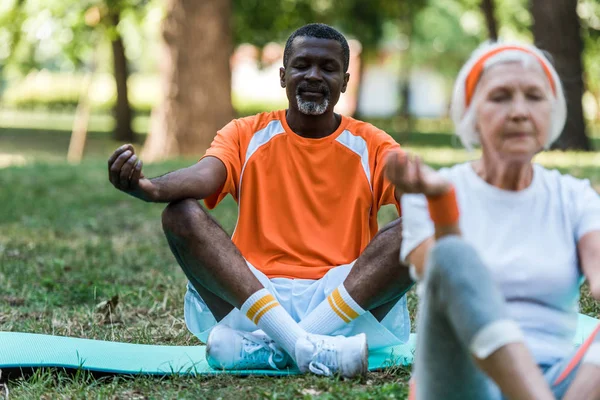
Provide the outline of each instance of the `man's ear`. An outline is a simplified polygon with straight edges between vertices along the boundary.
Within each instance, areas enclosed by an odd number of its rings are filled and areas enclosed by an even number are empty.
[[[343,84],[341,88],[341,92],[344,94],[347,88],[348,83],[350,76],[350,74],[346,72],[344,76],[344,80]]]
[[[284,88],[286,87],[285,78],[285,69],[284,67],[280,67],[279,73],[280,77],[280,84],[282,88]]]

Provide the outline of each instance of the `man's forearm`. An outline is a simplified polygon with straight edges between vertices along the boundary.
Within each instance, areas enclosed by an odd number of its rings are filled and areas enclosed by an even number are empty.
[[[149,180],[147,191],[150,195],[147,201],[166,203],[187,199],[194,199],[199,200],[204,199],[214,194],[224,187],[227,177],[227,170],[223,162],[215,157],[205,157],[195,164],[186,168],[183,168]]]
[[[213,182],[214,180],[209,177],[202,179],[202,175],[192,177],[188,168],[168,173],[164,175],[150,179],[152,187],[148,201],[162,203],[168,203],[191,198],[199,200],[206,198],[215,193],[218,188]]]

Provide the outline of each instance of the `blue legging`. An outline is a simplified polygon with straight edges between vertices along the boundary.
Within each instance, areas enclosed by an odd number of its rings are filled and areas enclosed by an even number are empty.
[[[459,236],[449,236],[438,240],[430,253],[424,279],[425,291],[420,300],[417,325],[418,335],[415,363],[416,398],[429,400],[440,399],[474,400],[501,399],[502,395],[496,385],[474,363],[470,349],[475,336],[491,324],[509,320],[504,298],[489,272],[474,249]],[[581,363],[581,352],[588,349],[582,347],[579,352],[551,366],[540,366],[556,397],[562,398]],[[595,334],[588,342],[600,343],[600,335]],[[517,329],[513,324],[506,324],[506,330]],[[521,332],[506,332],[513,335]]]

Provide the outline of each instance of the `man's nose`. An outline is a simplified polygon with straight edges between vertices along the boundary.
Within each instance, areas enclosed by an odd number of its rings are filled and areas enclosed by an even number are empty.
[[[321,70],[318,65],[314,65],[307,69],[305,76],[305,79],[310,80],[322,80],[322,77]]]

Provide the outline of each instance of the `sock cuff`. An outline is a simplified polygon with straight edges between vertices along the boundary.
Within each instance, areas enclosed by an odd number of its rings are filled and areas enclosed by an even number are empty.
[[[268,290],[263,288],[250,296],[239,309],[255,324],[257,324],[264,314],[271,309],[279,305],[279,303],[273,295]]]
[[[516,322],[508,319],[497,320],[486,325],[475,334],[469,346],[471,353],[480,359],[485,359],[506,344],[513,343],[524,342],[524,337],[522,331]]]
[[[345,288],[343,284],[342,284],[332,292],[327,298],[330,306],[337,315],[345,322],[349,322],[354,319],[363,314],[366,311],[361,307],[356,302],[350,295]]]

